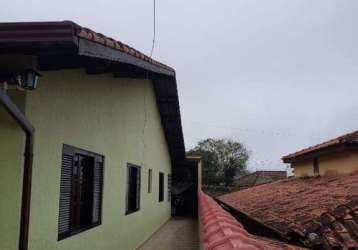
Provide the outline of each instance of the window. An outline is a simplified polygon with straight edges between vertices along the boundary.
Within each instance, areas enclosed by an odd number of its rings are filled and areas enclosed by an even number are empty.
[[[162,202],[164,199],[164,173],[159,173],[159,202]]]
[[[319,163],[318,158],[314,158],[313,162],[313,166],[314,174],[319,174]]]
[[[58,234],[58,241],[88,229],[101,224],[102,193],[103,179],[103,173],[104,157],[98,154],[90,152],[70,146],[64,145],[63,147],[61,173],[59,211]]]
[[[126,207],[126,215],[130,214],[139,210],[140,208],[140,198],[141,180],[141,176],[140,174],[141,168],[132,164],[128,164],[127,167],[127,186]]]
[[[168,202],[172,201],[171,200],[171,183],[172,185],[171,175],[168,175]]]
[[[148,193],[151,193],[152,191],[152,169],[149,169],[148,172]]]

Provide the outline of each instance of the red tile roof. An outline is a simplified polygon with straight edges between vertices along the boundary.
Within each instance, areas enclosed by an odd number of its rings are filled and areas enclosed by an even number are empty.
[[[315,152],[329,147],[346,144],[358,144],[358,131],[354,131],[354,132],[347,134],[341,136],[322,143],[316,145],[311,147],[306,148],[291,154],[287,155],[283,157],[282,158],[284,162],[290,162],[291,159],[300,156],[305,155],[309,153]]]
[[[254,187],[241,191],[224,195],[218,198],[230,206],[266,225],[278,231],[287,238],[294,237],[304,242],[309,246],[321,246],[321,249],[349,249],[354,246],[358,250],[358,172],[349,175],[317,177],[318,178],[298,179],[289,179]]]
[[[132,56],[160,67],[167,69],[171,71],[174,71],[174,69],[147,56],[141,52],[123,43],[112,38],[108,37],[105,36],[100,33],[95,32],[87,28],[81,26],[70,21],[65,21],[63,22],[68,22],[73,24],[76,28],[76,35],[81,38],[92,41],[113,49],[118,50]]]
[[[163,73],[171,76],[175,76],[175,70],[168,66],[155,60],[150,57],[126,44],[81,26],[71,21],[58,21],[54,22],[26,22],[0,23],[0,51],[9,53],[13,51],[19,52],[20,48],[27,52],[31,52],[37,47],[46,48],[48,50],[42,50],[42,52],[50,50],[54,46],[62,49],[66,48],[74,43],[78,44],[84,40],[100,45],[113,50],[109,52],[110,55],[95,53],[89,55],[106,59],[111,59],[114,61],[124,61],[128,62],[131,58],[140,61],[136,62],[136,66],[140,65],[140,66],[149,70],[156,68],[160,69],[158,73]],[[84,55],[89,56],[88,51],[82,51]],[[120,52],[120,55],[113,55],[113,52]]]
[[[237,186],[244,188],[252,187],[258,185],[275,181],[288,178],[287,177],[287,175],[286,171],[256,171],[256,172],[246,175],[240,177],[235,180],[234,179],[234,184]]]
[[[260,237],[249,234],[238,221],[222,208],[210,197],[202,192],[198,192],[199,200],[200,218],[202,226],[204,242],[205,242],[205,249],[212,250],[299,250],[304,248]]]

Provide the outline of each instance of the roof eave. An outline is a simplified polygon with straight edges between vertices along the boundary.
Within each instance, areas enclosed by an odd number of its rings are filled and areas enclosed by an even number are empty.
[[[120,51],[91,41],[83,38],[79,38],[78,45],[78,55],[97,58],[102,59],[124,63],[133,65],[140,68],[147,70],[151,72],[169,76],[174,77],[176,74],[174,69],[171,69],[152,64],[151,63],[138,58],[128,54]]]
[[[309,152],[302,154],[291,156],[289,155],[281,158],[284,164],[285,163],[294,163],[300,161],[311,159],[325,155],[337,152],[348,150],[357,150],[358,148],[358,144],[356,143],[342,143],[340,144],[334,145],[327,147],[319,149]]]
[[[81,55],[100,59],[104,59],[133,65],[151,72],[175,77],[175,70],[172,68],[153,59],[134,49],[127,45],[110,38],[89,30],[71,21],[61,21],[59,22],[28,22],[0,23],[0,53],[23,53],[36,55],[41,54],[49,54],[64,53]]]
[[[168,66],[154,60],[127,45],[84,28],[70,21],[65,21],[61,22],[34,22],[12,23],[0,23],[0,54],[24,54],[36,56],[42,59],[40,64],[48,66],[41,69],[46,70],[79,67],[84,67],[80,64],[78,65],[70,59],[81,58],[109,61],[114,64],[131,65],[142,70],[145,74],[145,77],[152,80],[163,127],[171,158],[177,164],[185,158],[185,148],[181,120],[178,92],[177,91],[176,74],[174,69]],[[53,59],[58,57],[64,57],[66,65]],[[56,65],[51,64],[54,60]]]

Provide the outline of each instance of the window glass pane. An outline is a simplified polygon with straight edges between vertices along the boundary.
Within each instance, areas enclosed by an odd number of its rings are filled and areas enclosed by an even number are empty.
[[[92,221],[93,197],[93,190],[94,182],[93,184],[94,162],[94,157],[76,154],[75,159],[75,167],[73,173],[72,199],[72,226],[74,230],[78,230],[91,225]]]

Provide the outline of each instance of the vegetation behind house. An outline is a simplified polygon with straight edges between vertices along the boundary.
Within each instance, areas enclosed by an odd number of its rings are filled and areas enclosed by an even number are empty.
[[[247,164],[249,157],[249,152],[243,144],[237,141],[230,139],[218,139],[208,138],[198,142],[197,146],[188,152],[188,155],[200,155],[203,160],[203,184],[209,186],[218,186],[223,183],[227,187],[233,183],[233,179],[235,175],[243,175],[248,173]]]

